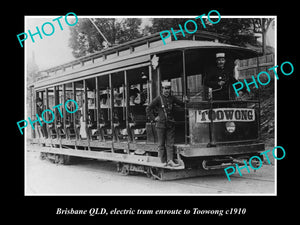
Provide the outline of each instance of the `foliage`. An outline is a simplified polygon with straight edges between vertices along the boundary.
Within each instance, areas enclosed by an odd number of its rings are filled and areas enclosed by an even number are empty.
[[[147,35],[171,29],[178,30],[180,23],[183,29],[187,18],[150,18],[151,24],[141,28],[142,18],[96,18],[92,20],[112,45],[122,43]],[[197,23],[198,31],[202,30],[221,34],[230,37],[226,42],[232,44],[242,46],[252,45],[253,46],[259,46],[254,33],[261,33],[263,37],[263,49],[266,49],[264,36],[273,19],[274,18],[222,18],[218,24],[211,24],[206,18],[204,21],[206,28],[204,28],[200,19],[193,20]],[[81,18],[76,26],[72,27],[71,32],[71,37],[69,41],[69,45],[73,50],[72,54],[76,57],[84,56],[94,52],[99,51],[106,47],[107,43],[105,43],[103,38],[88,18]],[[192,30],[196,29],[193,23],[187,23],[187,29]]]
[[[97,30],[88,18],[82,18],[78,20],[78,24],[71,29],[71,37],[69,41],[69,46],[73,49],[72,53],[76,58],[90,54],[101,50],[106,47],[107,44],[104,39]],[[139,29],[141,23],[141,19],[137,18],[127,18],[123,19],[109,18],[96,18],[92,20],[101,31],[107,39],[112,45],[125,42],[136,38],[141,37],[141,34],[138,29]]]

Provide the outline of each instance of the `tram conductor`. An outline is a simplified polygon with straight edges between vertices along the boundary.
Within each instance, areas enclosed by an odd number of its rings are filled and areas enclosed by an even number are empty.
[[[175,103],[183,108],[185,103],[179,100],[174,96],[171,95],[171,83],[165,80],[162,84],[162,94],[158,96],[150,103],[146,109],[146,112],[151,121],[152,122],[156,122],[156,129],[158,140],[158,156],[162,162],[168,166],[176,167],[180,165],[174,161],[174,140],[175,132],[174,107]],[[158,115],[155,117],[154,113],[155,109],[157,111]]]

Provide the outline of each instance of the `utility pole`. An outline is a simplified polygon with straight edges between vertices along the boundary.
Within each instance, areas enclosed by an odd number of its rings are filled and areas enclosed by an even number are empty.
[[[106,38],[104,35],[97,26],[92,19],[89,18],[89,19],[96,29],[104,39],[106,41],[104,42],[108,42],[107,43],[110,48],[112,45]]]

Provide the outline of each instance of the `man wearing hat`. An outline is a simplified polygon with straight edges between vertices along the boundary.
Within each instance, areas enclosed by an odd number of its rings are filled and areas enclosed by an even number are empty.
[[[166,165],[173,167],[179,166],[180,165],[174,162],[174,143],[175,127],[174,112],[173,112],[175,103],[176,104],[184,108],[184,102],[180,101],[176,97],[171,95],[171,83],[168,81],[162,81],[162,94],[153,99],[146,109],[146,113],[152,122],[155,121],[156,123],[156,128],[158,140],[158,155],[162,163],[166,163]],[[154,112],[156,109],[158,113],[158,116],[154,117]]]
[[[206,73],[204,79],[204,85],[210,88],[212,88],[212,99],[215,100],[229,100],[230,96],[234,96],[234,92],[232,88],[232,84],[238,81],[233,77],[233,68],[229,69],[226,65],[225,53],[217,53],[216,56],[216,66],[209,69]]]
[[[37,97],[36,102],[36,109],[37,113],[39,116],[40,121],[44,121],[43,120],[41,117],[41,116],[43,112],[46,108],[43,104],[43,102],[41,98]],[[37,125],[38,127],[38,131],[40,131],[43,137],[48,138],[48,134],[47,132],[46,125],[44,125],[40,127]]]

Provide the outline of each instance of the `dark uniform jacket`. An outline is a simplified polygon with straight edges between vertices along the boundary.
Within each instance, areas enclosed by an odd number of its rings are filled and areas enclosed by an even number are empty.
[[[161,96],[158,96],[150,103],[146,109],[146,112],[151,121],[154,121],[155,119],[154,111],[157,110],[158,115],[158,119],[156,124],[156,128],[166,128],[170,126],[174,126],[175,121],[174,118],[174,105],[176,104],[182,107],[184,107],[184,102],[183,102],[179,100],[175,97],[171,95],[167,97],[163,95],[159,95]],[[163,104],[162,105],[161,98],[163,100]],[[162,106],[163,105],[164,105],[165,111]]]
[[[227,68],[221,69],[217,67],[213,67],[207,71],[205,75],[204,81],[204,85],[208,87],[213,89],[213,100],[229,100],[231,95],[232,98],[234,95],[234,91],[232,87],[233,82],[234,83],[238,81],[233,77],[233,70]],[[225,84],[221,87],[218,83],[220,81],[225,81]]]

